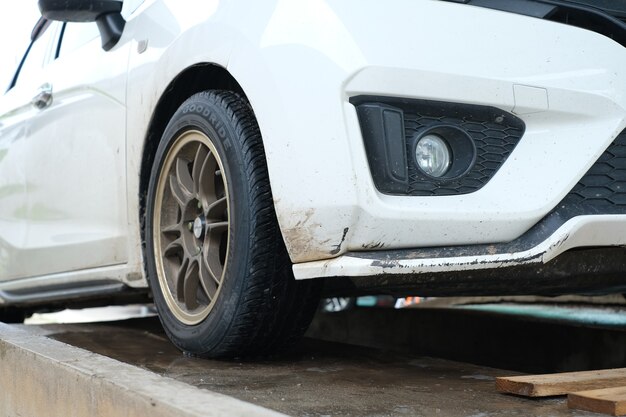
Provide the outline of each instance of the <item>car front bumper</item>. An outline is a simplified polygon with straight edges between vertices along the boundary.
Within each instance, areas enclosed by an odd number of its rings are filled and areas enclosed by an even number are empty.
[[[550,214],[626,127],[626,48],[607,37],[584,29],[500,11],[436,1],[363,2],[354,0],[333,4],[320,2],[315,14],[303,7],[303,16],[290,17],[300,26],[288,35],[279,31],[280,13],[276,12],[264,30],[261,53],[269,68],[266,86],[274,91],[269,99],[265,89],[245,88],[257,115],[264,139],[277,216],[298,278],[400,274],[487,268],[519,263],[544,263],[568,249],[585,246],[625,245],[626,217],[598,215],[570,218],[531,248],[465,256],[457,248],[503,245],[520,239]],[[518,116],[525,124],[524,135],[504,164],[484,187],[470,194],[420,197],[383,194],[377,190],[372,179],[356,109],[350,100],[362,95],[427,100],[494,107]],[[306,34],[310,22],[325,26],[328,32],[315,37]],[[388,251],[401,251],[407,256],[387,264]],[[242,71],[238,55],[231,57],[231,69]],[[448,255],[412,257],[411,253],[442,254]],[[361,252],[378,254],[376,260],[361,256]],[[264,70],[256,67],[257,77]]]

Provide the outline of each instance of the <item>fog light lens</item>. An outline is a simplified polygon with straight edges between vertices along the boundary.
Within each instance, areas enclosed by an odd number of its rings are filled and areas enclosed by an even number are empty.
[[[451,151],[445,140],[439,136],[434,134],[427,134],[419,140],[416,146],[416,160],[420,169],[427,174],[433,177],[441,177],[447,173],[451,164]]]

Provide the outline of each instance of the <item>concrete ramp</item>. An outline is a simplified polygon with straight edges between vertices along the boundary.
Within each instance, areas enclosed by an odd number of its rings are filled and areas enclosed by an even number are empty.
[[[256,417],[278,417],[284,415],[237,399],[186,384],[116,360],[56,341],[29,331],[0,323],[0,415],[8,417],[98,417],[102,416],[129,417],[161,417],[168,416],[191,417],[245,416]]]

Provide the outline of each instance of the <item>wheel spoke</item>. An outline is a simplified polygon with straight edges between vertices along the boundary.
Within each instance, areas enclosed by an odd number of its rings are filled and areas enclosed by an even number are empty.
[[[194,195],[194,185],[193,180],[189,171],[189,161],[179,156],[176,161],[176,176],[179,184],[183,192],[187,195],[191,197]]]
[[[180,235],[181,233],[181,225],[179,224],[174,224],[172,225],[163,227],[161,230],[163,234],[176,234]]]
[[[227,205],[227,199],[225,195],[224,197],[220,198],[208,206],[205,211],[205,217],[208,219],[219,219],[223,218],[226,213]]]
[[[205,204],[206,203],[212,202],[216,199],[215,184],[215,172],[217,168],[217,163],[213,155],[209,152],[206,156],[203,163],[198,176],[199,194]]]
[[[184,302],[184,282],[188,267],[189,263],[189,259],[185,258],[182,262],[177,272],[176,277],[176,292],[178,301]]]
[[[211,281],[213,281],[214,285],[219,285],[221,282],[221,277],[223,270],[223,268],[219,261],[218,255],[219,255],[218,251],[212,251],[207,254],[208,256],[206,260],[207,272]],[[207,278],[207,286],[210,288],[209,280]]]
[[[198,261],[190,261],[189,268],[188,266],[184,279],[183,287],[184,286],[183,292],[184,302],[187,308],[191,310],[198,308],[197,294],[199,286]]]
[[[179,204],[183,210],[192,199],[192,195],[185,192],[180,185],[175,175],[171,174],[169,178],[169,184],[172,194]]]
[[[184,252],[182,238],[179,237],[173,241],[168,244],[163,251],[163,255],[164,257],[168,257],[181,252]]]
[[[226,219],[226,221],[221,221],[207,224],[207,236],[212,235],[210,234],[222,232],[228,229],[229,225],[229,223]]]
[[[202,168],[206,160],[209,155],[209,151],[201,143],[198,147],[194,160],[192,168],[192,176],[194,187],[194,193],[198,194],[200,192],[201,174]]]
[[[209,267],[205,256],[203,256],[200,265],[200,281],[203,288],[209,299],[212,301],[217,291],[217,286],[219,283],[219,279],[214,276]]]
[[[226,229],[217,227],[210,228],[214,225],[219,223],[214,223],[209,225],[209,229],[207,231],[204,242],[204,260],[206,264],[208,272],[212,279],[218,284],[220,283],[222,278],[223,266],[220,257],[220,251],[221,235],[218,231],[228,230],[226,225]]]

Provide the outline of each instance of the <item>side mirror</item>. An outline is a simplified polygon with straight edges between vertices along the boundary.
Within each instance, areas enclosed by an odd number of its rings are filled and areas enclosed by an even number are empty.
[[[96,22],[99,29],[102,41],[102,47],[106,52],[115,46],[121,37],[125,25],[125,21],[121,14],[123,2],[116,0],[39,0],[38,5],[42,15],[45,19],[66,22]]]

